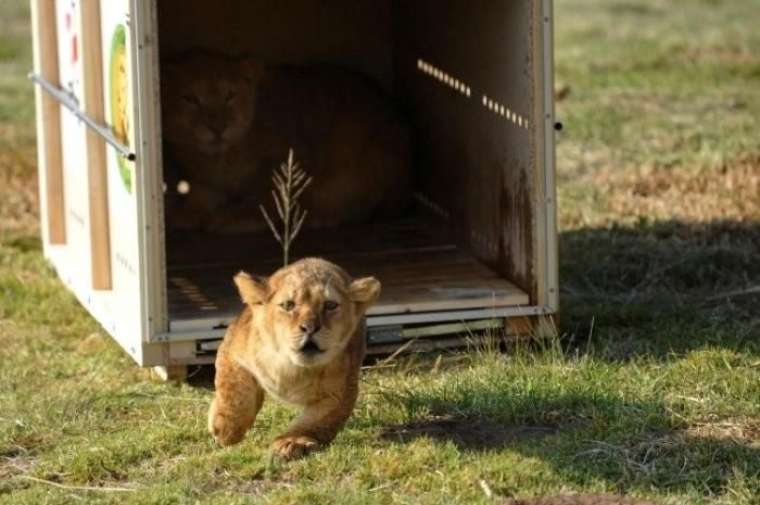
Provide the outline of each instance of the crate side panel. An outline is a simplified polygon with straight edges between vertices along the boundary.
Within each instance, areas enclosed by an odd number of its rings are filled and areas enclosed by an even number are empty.
[[[417,127],[418,183],[433,202],[447,210],[458,231],[459,237],[477,256],[528,292],[534,293],[533,264],[533,183],[534,159],[531,140],[533,116],[530,30],[532,9],[529,2],[451,1],[444,7],[432,0],[395,4],[396,34],[396,71],[399,85]]]

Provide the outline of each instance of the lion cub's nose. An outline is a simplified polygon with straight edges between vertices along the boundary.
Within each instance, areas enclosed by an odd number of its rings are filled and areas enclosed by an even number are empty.
[[[321,328],[321,326],[318,321],[310,321],[301,323],[299,327],[302,332],[307,335],[311,336],[317,333]]]

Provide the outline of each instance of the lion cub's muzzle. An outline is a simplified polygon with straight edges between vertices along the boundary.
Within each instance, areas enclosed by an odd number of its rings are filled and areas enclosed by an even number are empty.
[[[315,356],[323,352],[324,352],[314,340],[313,338],[307,337],[304,341],[299,350],[300,353],[308,357]]]
[[[303,332],[301,344],[299,351],[302,354],[309,357],[317,355],[325,351],[317,344],[315,337],[321,329],[321,325],[319,321],[308,321],[300,324],[299,329]]]

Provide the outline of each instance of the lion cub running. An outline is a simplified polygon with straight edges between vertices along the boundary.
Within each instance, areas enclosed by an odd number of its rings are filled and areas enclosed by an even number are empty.
[[[228,329],[216,358],[216,395],[209,410],[209,430],[219,444],[226,446],[238,443],[253,424],[267,393],[282,401],[303,407],[303,413],[273,442],[272,449],[275,455],[288,459],[298,457],[332,440],[351,414],[357,397],[359,370],[365,354],[364,315],[380,294],[381,284],[373,276],[352,280],[343,269],[325,260],[309,258],[280,269],[268,279],[256,279],[241,271],[234,279],[246,307]]]

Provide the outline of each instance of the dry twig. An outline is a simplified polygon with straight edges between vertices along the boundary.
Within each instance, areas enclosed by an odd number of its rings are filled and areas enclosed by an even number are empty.
[[[27,475],[22,475],[18,477],[28,480],[62,489],[70,490],[104,492],[133,492],[138,490],[136,488],[108,487],[78,486],[66,485],[43,479]]]
[[[300,231],[308,212],[300,207],[298,199],[306,188],[311,184],[312,178],[303,171],[294,160],[294,153],[290,148],[287,162],[280,165],[279,171],[275,170],[272,179],[275,188],[271,191],[278,215],[283,224],[282,232],[279,231],[263,205],[259,206],[266,221],[276,240],[281,244],[283,251],[283,263],[286,267],[289,262],[289,256],[291,244]]]

